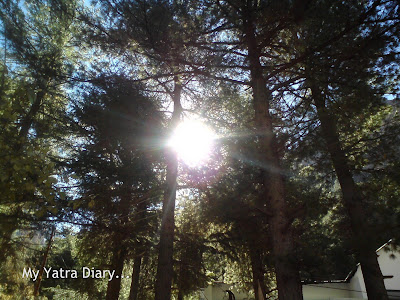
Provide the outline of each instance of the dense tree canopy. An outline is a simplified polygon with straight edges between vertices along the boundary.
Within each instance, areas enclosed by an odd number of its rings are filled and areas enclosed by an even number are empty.
[[[9,0],[0,2],[1,49],[0,76],[0,293],[1,299],[117,299],[198,299],[201,289],[214,282],[225,282],[234,285],[255,299],[302,300],[302,282],[341,279],[360,261],[369,299],[388,299],[375,250],[391,238],[396,245],[400,239],[400,169],[399,68],[400,4],[394,0],[347,1],[209,0],[168,1],[162,0],[100,0],[96,1],[56,0],[23,1]]]

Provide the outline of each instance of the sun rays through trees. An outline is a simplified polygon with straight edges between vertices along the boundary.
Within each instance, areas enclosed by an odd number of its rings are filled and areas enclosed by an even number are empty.
[[[304,282],[324,282],[344,278],[360,262],[365,285],[364,295],[373,300],[389,300],[393,291],[387,292],[387,274],[381,271],[375,250],[390,239],[395,246],[400,239],[400,168],[399,69],[400,4],[394,0],[349,1],[279,0],[190,0],[186,1],[142,0],[53,0],[25,1],[9,0],[0,2],[0,236],[0,299],[77,299],[182,300],[211,298],[309,300],[302,289]]]

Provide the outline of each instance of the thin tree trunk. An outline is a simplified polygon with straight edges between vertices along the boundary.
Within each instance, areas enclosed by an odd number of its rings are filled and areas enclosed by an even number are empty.
[[[308,79],[311,84],[311,89],[318,116],[321,123],[322,132],[328,148],[337,177],[341,187],[344,203],[348,213],[353,234],[354,247],[357,250],[368,296],[369,299],[384,300],[389,299],[385,288],[383,276],[377,258],[374,240],[366,223],[368,218],[363,208],[364,199],[362,193],[354,182],[347,158],[342,148],[337,129],[335,120],[326,107],[325,98],[319,86],[316,84],[311,75]]]
[[[183,294],[181,290],[179,290],[178,293],[178,300],[183,300],[184,298]]]
[[[140,241],[135,246],[135,250],[136,254],[134,260],[132,275],[132,279],[130,289],[129,300],[138,300],[138,291],[139,291],[142,261],[142,257],[145,252]],[[136,226],[145,230],[147,221],[145,217],[148,212],[146,207],[148,206],[147,202],[142,199],[138,199],[137,210],[137,215]]]
[[[171,149],[166,149],[167,170],[166,179],[166,188],[164,193],[162,217],[160,236],[157,273],[156,275],[155,296],[155,300],[169,300],[171,297],[171,288],[173,273],[173,252],[174,230],[175,226],[174,217],[176,194],[176,189],[178,170],[178,158],[176,153]],[[182,109],[180,101],[181,93],[181,85],[178,78],[175,76],[174,81],[175,85],[173,94],[174,108],[170,125],[170,133],[174,130],[179,123],[181,116]]]
[[[260,251],[254,247],[254,245],[249,244],[249,250],[252,269],[253,281],[253,287],[255,298],[258,300],[265,300],[266,291],[265,286],[264,278],[264,274]]]
[[[4,26],[4,51],[3,66],[2,79],[0,95],[0,104],[3,104],[3,96],[5,85],[5,78],[7,67],[7,41],[6,37],[7,33],[7,26]]]
[[[184,286],[185,280],[187,280],[188,271],[187,268],[188,266],[185,257],[185,251],[182,251],[179,260],[179,268],[177,276],[177,282],[178,296],[178,300],[183,300],[184,294]],[[181,243],[182,241],[185,243],[187,242],[182,240],[181,239]]]
[[[247,46],[251,75],[251,84],[253,91],[253,104],[255,112],[256,134],[259,136],[261,155],[260,159],[264,169],[264,197],[270,214],[269,225],[272,243],[276,277],[278,290],[278,295],[280,300],[303,300],[301,283],[298,269],[295,261],[293,235],[291,228],[291,223],[287,215],[287,206],[285,198],[284,181],[275,139],[275,135],[273,131],[272,120],[269,110],[269,105],[272,95],[266,86],[266,82],[263,76],[260,60],[261,54],[256,42],[254,26],[251,21],[251,16],[247,15],[244,19],[245,39]]]
[[[34,286],[34,294],[33,294],[35,297],[39,295],[39,290],[41,283],[45,266],[46,266],[46,264],[51,247],[55,231],[55,227],[53,227],[51,233],[46,250],[44,255],[43,260],[41,267],[39,271],[38,278]]]
[[[136,244],[135,249],[136,255],[134,259],[133,269],[132,274],[132,278],[130,290],[129,300],[138,300],[138,295],[140,280],[140,276],[142,261],[142,256],[143,254],[141,244],[140,242]],[[147,211],[147,204],[144,200],[139,200],[139,204],[137,206],[138,213],[137,214],[137,221],[136,221],[138,228],[144,229],[146,224],[145,218]]]
[[[38,113],[41,106],[44,98],[46,94],[45,88],[43,86],[36,95],[36,99],[35,100],[31,106],[26,116],[22,119],[20,127],[19,137],[24,139],[27,135],[33,123],[34,119],[34,118],[37,114]]]
[[[113,253],[112,263],[112,267],[115,271],[114,278],[110,281],[108,283],[106,295],[106,300],[118,300],[121,286],[121,277],[123,269],[126,251],[123,249],[119,249]]]
[[[136,258],[135,256],[134,262],[132,276],[132,280],[130,290],[129,300],[138,300],[139,281],[140,277],[140,272],[141,268],[142,258],[141,256],[137,256]]]

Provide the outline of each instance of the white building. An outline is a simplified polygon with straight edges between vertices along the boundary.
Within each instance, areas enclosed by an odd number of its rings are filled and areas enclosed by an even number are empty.
[[[200,292],[200,300],[228,300],[229,296],[226,290],[230,290],[234,294],[235,298],[235,300],[253,300],[253,298],[249,295],[238,290],[231,285],[221,282],[213,282],[213,283],[209,285],[204,289],[203,288]]]
[[[356,270],[350,273],[345,280],[341,280],[326,282],[303,284],[303,294],[304,300],[344,300],[367,299],[366,290],[363,277],[360,266],[358,265]],[[377,250],[378,260],[384,278],[385,286],[388,292],[389,298],[391,300],[395,299],[400,300],[400,251],[396,250],[388,243]]]
[[[345,280],[335,280],[323,282],[303,284],[303,294],[304,300],[357,300],[368,299],[363,277],[359,264],[356,270],[352,271]],[[378,260],[384,279],[385,284],[390,300],[400,300],[400,251],[394,249],[390,242],[377,249]],[[215,282],[206,288],[200,291],[200,300],[228,300],[229,296],[226,290],[232,291],[235,296],[235,300],[254,300],[253,296],[241,292],[229,285],[221,282]]]

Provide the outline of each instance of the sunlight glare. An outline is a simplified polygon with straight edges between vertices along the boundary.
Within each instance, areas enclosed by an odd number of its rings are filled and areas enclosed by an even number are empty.
[[[173,149],[177,152],[180,159],[187,165],[192,167],[197,166],[204,162],[209,157],[215,136],[214,132],[202,122],[195,120],[189,120],[179,124],[168,144]]]

